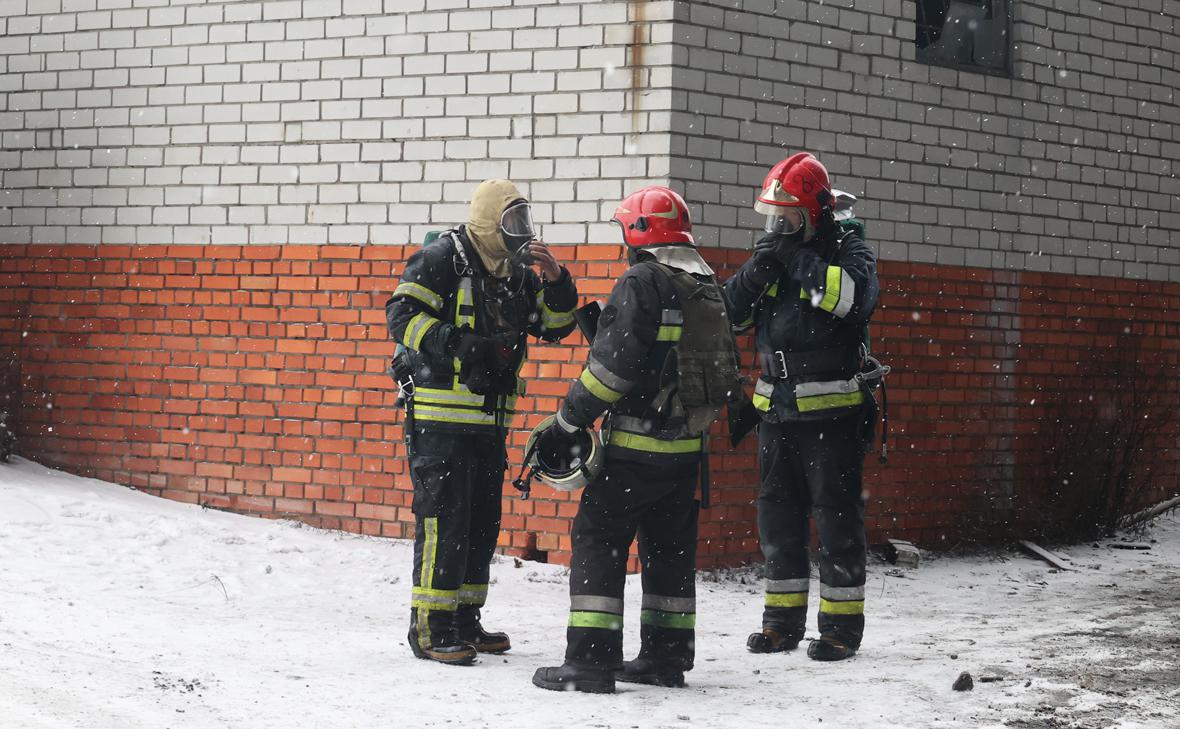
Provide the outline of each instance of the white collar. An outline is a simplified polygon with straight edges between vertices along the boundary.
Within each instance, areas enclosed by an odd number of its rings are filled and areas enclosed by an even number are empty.
[[[695,247],[682,245],[668,245],[642,249],[650,254],[661,264],[693,274],[712,276],[714,272],[701,256]]]

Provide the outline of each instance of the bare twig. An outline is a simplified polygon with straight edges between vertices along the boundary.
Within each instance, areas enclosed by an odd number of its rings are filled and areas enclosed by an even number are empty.
[[[210,578],[214,581],[219,585],[223,593],[226,602],[230,602],[229,601],[228,593],[223,583],[217,575],[213,574]]]

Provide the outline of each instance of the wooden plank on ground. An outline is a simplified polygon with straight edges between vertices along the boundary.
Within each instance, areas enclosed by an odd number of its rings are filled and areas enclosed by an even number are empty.
[[[1067,559],[1028,540],[1020,540],[1019,543],[1025,550],[1055,567],[1062,570],[1073,571],[1075,568],[1068,564]]]

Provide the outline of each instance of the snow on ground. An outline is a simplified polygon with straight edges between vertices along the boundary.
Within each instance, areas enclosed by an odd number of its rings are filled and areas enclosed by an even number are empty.
[[[1086,545],[1064,551],[1079,569],[1063,573],[1025,556],[933,559],[914,572],[873,565],[869,582],[867,639],[860,655],[843,664],[816,664],[801,652],[755,657],[744,650],[745,635],[759,624],[761,586],[746,572],[701,575],[697,667],[682,690],[621,684],[617,696],[552,693],[531,686],[532,670],[561,660],[568,597],[565,572],[559,567],[498,558],[485,624],[511,632],[515,650],[464,669],[415,660],[406,645],[411,545],[204,510],[19,461],[0,468],[0,728],[9,729],[319,728],[384,727],[793,727],[818,725],[854,728],[1001,727],[1036,729],[1179,726],[1180,521],[1168,517],[1154,526],[1150,551],[1126,551]],[[637,649],[638,580],[628,581],[627,651]],[[962,670],[975,676],[974,692],[953,692],[951,684]]]

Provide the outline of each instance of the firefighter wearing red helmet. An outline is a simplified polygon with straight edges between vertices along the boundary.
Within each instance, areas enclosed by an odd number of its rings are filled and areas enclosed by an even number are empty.
[[[683,686],[685,672],[694,667],[695,563],[698,507],[694,492],[704,470],[705,433],[730,395],[739,388],[737,356],[723,294],[712,271],[695,249],[688,209],[683,199],[669,188],[655,186],[642,189],[621,202],[612,221],[621,226],[631,268],[618,280],[598,319],[586,368],[570,389],[546,438],[576,444],[573,435],[605,413],[605,461],[602,472],[585,488],[572,529],[571,600],[565,659],[560,667],[538,668],[532,682],[545,689],[613,693],[616,680],[667,686]],[[638,533],[644,599],[640,616],[641,645],[637,659],[623,662],[623,601],[627,556]]]
[[[754,390],[754,405],[761,414],[759,429],[761,486],[758,504],[758,526],[766,567],[766,595],[761,631],[748,637],[747,649],[758,654],[794,649],[804,637],[810,584],[809,516],[815,519],[820,545],[819,640],[810,643],[807,654],[815,660],[839,660],[852,656],[860,647],[864,626],[865,545],[862,467],[876,413],[874,397],[860,374],[865,329],[877,303],[879,290],[874,253],[855,232],[844,232],[834,219],[835,196],[826,169],[813,155],[801,152],[772,167],[753,207],[766,216],[765,234],[756,244],[753,255],[724,286],[732,315],[741,328],[754,327],[762,372]]]

